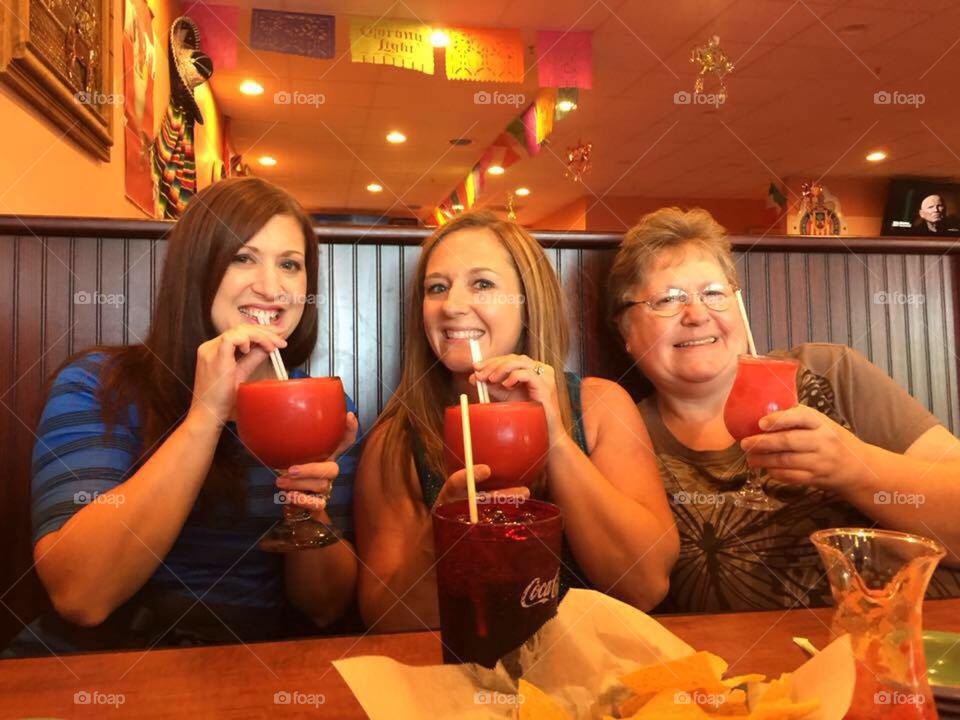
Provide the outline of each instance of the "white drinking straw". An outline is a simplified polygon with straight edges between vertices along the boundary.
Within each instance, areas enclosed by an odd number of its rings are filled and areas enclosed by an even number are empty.
[[[276,375],[278,380],[287,380],[289,379],[281,358],[278,349],[274,349],[270,354],[270,358]],[[270,321],[266,314],[259,311],[254,311],[254,315],[261,326],[266,326],[270,325]]]
[[[481,403],[489,403],[490,401],[488,388],[485,382],[478,380],[477,382],[478,398]],[[472,338],[468,340],[473,363],[478,363],[482,361],[482,357],[480,351],[478,342]]]
[[[758,357],[747,314],[741,290],[738,288],[735,292],[740,313],[746,330],[749,352],[754,357]]]
[[[475,525],[478,521],[478,514],[476,496],[476,486],[473,467],[473,458],[469,414],[469,402],[466,394],[460,394],[460,403],[463,439],[467,489],[470,520]]]

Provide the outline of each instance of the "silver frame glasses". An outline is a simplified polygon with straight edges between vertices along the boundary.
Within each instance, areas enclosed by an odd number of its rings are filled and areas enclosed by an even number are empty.
[[[638,305],[646,305],[657,316],[667,318],[676,316],[686,307],[694,303],[694,298],[710,310],[716,312],[723,312],[727,310],[735,299],[735,294],[739,287],[732,283],[709,283],[699,290],[691,292],[685,289],[672,287],[645,300],[630,300],[623,303],[618,311],[619,315],[632,307]],[[718,307],[705,300],[704,294],[714,289],[721,289],[728,288],[729,292],[722,301],[722,307]],[[654,303],[666,297],[674,297],[679,301],[667,309],[657,309]]]

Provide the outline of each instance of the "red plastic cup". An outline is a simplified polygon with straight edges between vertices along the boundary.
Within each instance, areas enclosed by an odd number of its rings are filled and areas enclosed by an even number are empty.
[[[341,380],[337,377],[288,379],[287,381],[270,380],[239,384],[237,396],[237,429],[241,440],[253,456],[270,468],[283,469],[302,463],[324,461],[336,450],[346,431],[346,402]]]
[[[796,377],[799,364],[796,360],[741,355],[738,360],[738,367],[734,383],[724,407],[724,421],[728,431],[737,441],[762,432],[759,426],[759,420],[770,413],[794,407],[798,404]]]
[[[475,662],[492,668],[500,658],[521,645],[555,614],[558,602],[562,520],[559,508],[549,503],[533,500],[478,503],[479,523],[470,524],[467,500],[439,505],[432,511],[437,569],[437,581],[444,663]]]
[[[540,402],[500,402],[469,405],[469,413],[474,464],[485,464],[491,467],[491,477],[479,488],[484,491],[531,485],[543,471],[549,446],[545,413]],[[445,465],[448,476],[465,467],[461,410],[458,405],[446,408],[444,420],[444,447]]]

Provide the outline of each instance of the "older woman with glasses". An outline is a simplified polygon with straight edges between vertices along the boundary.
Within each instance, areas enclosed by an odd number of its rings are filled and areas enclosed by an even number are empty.
[[[711,611],[777,608],[826,603],[830,593],[814,548],[806,538],[815,529],[840,526],[880,526],[938,538],[950,551],[944,565],[960,565],[960,528],[951,515],[960,502],[960,443],[938,420],[879,369],[849,347],[814,342],[770,355],[796,360],[799,406],[767,415],[760,423],[763,432],[736,443],[724,424],[723,408],[735,379],[739,356],[747,351],[746,331],[737,308],[735,262],[725,232],[706,211],[666,208],[647,215],[625,236],[609,276],[608,303],[626,348],[654,391],[638,404],[657,455],[660,472],[680,534],[681,554],[671,574],[670,593],[660,609],[674,611]],[[751,467],[760,471],[765,492],[773,499],[772,510],[759,510],[735,501]],[[960,571],[942,566],[931,584],[931,596],[960,595]],[[913,504],[893,504],[891,498],[914,498]]]

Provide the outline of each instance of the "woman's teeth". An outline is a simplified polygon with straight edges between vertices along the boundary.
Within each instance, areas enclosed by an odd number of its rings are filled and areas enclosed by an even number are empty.
[[[485,333],[480,330],[444,330],[444,336],[448,339],[478,339]]]
[[[268,311],[270,310],[244,308],[242,307],[238,309],[240,313],[248,317],[258,320],[260,316],[266,317],[271,323],[279,317],[280,312],[276,310]]]
[[[676,344],[675,347],[681,348],[686,347],[691,347],[715,343],[718,339],[715,337],[710,337],[701,339],[688,341]]]

